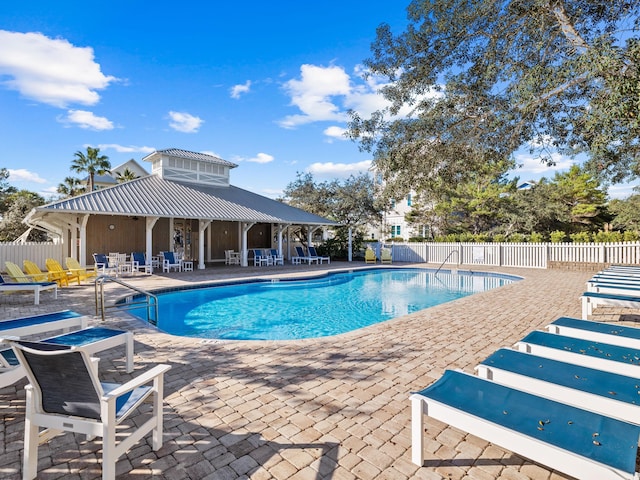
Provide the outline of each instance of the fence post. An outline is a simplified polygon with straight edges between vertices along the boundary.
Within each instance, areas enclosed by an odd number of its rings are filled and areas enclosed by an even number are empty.
[[[606,252],[605,245],[603,242],[600,246],[599,253],[599,263],[605,263],[606,261],[605,256],[606,258]]]

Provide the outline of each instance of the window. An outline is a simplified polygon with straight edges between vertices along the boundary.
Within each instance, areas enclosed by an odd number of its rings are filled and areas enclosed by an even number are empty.
[[[410,206],[412,205],[412,198],[411,194],[408,194],[407,199],[407,205]]]
[[[401,236],[401,226],[399,225],[392,225],[391,228],[391,234],[392,238],[397,236]]]
[[[394,209],[396,206],[396,201],[397,200],[393,199],[391,201],[391,207],[389,208]]]

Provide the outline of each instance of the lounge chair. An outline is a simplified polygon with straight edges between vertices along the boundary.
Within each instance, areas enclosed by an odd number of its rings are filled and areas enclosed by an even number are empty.
[[[273,261],[270,256],[271,255],[265,255],[262,250],[263,249],[252,249],[254,255],[253,260],[254,258],[254,266],[259,266],[266,265],[264,266],[273,265]]]
[[[560,317],[546,327],[549,332],[571,337],[573,337],[640,350],[640,328],[622,325],[617,323],[601,322],[564,317]]]
[[[374,250],[369,247],[368,246],[365,250],[365,263],[370,264],[368,263],[374,264],[377,262],[377,258],[375,253]]]
[[[411,395],[412,413],[412,461],[419,466],[424,465],[424,419],[426,415],[507,449],[515,453],[574,477],[584,479],[634,479],[640,426],[528,393],[461,372],[447,370],[440,379],[427,388]]]
[[[170,272],[172,269],[179,272],[182,271],[182,262],[176,258],[174,252],[162,252],[163,258],[163,272]]]
[[[279,253],[277,249],[270,249],[270,255],[272,259],[272,264],[275,265],[284,265],[284,259],[283,254]]]
[[[94,265],[94,269],[88,269],[80,264],[77,259],[70,257],[66,257],[65,263],[69,271],[73,273],[78,275],[80,281],[89,280],[89,279],[97,277],[97,270]]]
[[[605,415],[638,424],[640,412],[640,404],[638,404],[638,377],[625,376],[529,354],[510,349],[499,349],[476,367],[477,376],[520,390]]]
[[[392,253],[390,249],[386,248],[382,248],[380,252],[380,260],[381,264],[391,264],[392,262]]]
[[[48,272],[53,275],[60,275],[60,278],[66,274],[67,282],[76,281],[79,286],[80,284],[80,277],[79,273],[70,271],[64,269],[60,263],[56,260],[52,258],[47,258],[45,262]]]
[[[39,335],[57,331],[62,331],[66,332],[72,329],[83,329],[87,328],[87,317],[70,310],[63,310],[61,311],[38,315],[22,317],[5,320],[0,321],[0,337],[6,337],[13,336],[20,337],[28,335]]]
[[[612,306],[624,308],[640,308],[640,296],[608,293],[584,292],[580,298],[582,305],[582,318],[586,320],[593,315],[593,309],[601,305],[608,306]]]
[[[34,292],[34,305],[39,305],[40,301],[40,293],[44,291],[52,290],[54,299],[57,299],[57,291],[58,285],[54,282],[22,282],[8,283],[4,281],[4,278],[0,276],[0,292],[4,293],[27,292]]]
[[[319,256],[315,248],[316,247],[310,246],[308,247],[309,256],[310,256],[317,259],[317,261],[322,265],[323,261],[327,261],[328,264],[330,264],[330,257],[328,256]]]
[[[540,331],[533,331],[516,343],[516,348],[521,351],[560,361],[628,376],[640,377],[640,350],[634,348],[624,347]]]
[[[149,275],[153,273],[153,267],[151,263],[147,263],[146,259],[146,255],[142,252],[132,252],[131,257],[132,272],[143,272]]]
[[[158,365],[122,385],[100,382],[95,362],[85,348],[36,342],[5,340],[13,349],[20,363],[25,369],[29,383],[26,388],[25,429],[23,468],[23,478],[28,479],[36,478],[38,463],[38,445],[65,431],[85,434],[91,438],[97,436],[102,437],[102,479],[115,480],[117,460],[147,434],[152,431],[153,450],[161,449],[163,441],[163,376],[171,367],[167,365]],[[153,398],[153,406],[148,413],[151,417],[139,426],[135,419],[127,423],[128,429],[123,422],[148,398]],[[122,437],[127,430],[131,434]]]
[[[108,258],[106,254],[101,254],[95,253],[91,256],[93,256],[95,265],[95,269],[102,275],[117,275],[118,271],[117,265],[110,263]]]
[[[100,327],[91,327],[41,340],[39,342],[55,345],[82,346],[91,355],[98,352],[123,345],[125,346],[125,362],[127,374],[133,372],[134,367],[133,363],[134,347],[133,336],[131,332]],[[0,374],[0,389],[14,383],[26,374],[16,358],[15,354],[11,348],[0,349],[0,373],[7,373],[7,375]],[[20,372],[10,371],[16,369]]]

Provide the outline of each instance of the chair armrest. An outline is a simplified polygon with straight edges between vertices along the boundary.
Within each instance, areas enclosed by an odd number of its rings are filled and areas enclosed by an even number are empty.
[[[111,397],[118,397],[125,393],[126,393],[146,384],[160,376],[164,375],[165,372],[171,369],[171,366],[166,364],[160,364],[147,371],[143,372],[142,374],[112,390],[102,398],[107,399]]]

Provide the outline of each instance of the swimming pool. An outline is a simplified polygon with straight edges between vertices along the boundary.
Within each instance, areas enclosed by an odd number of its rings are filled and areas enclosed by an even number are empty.
[[[159,313],[157,328],[173,335],[213,339],[242,340],[282,340],[312,338],[340,334],[504,285],[516,281],[519,277],[478,272],[462,271],[455,273],[415,268],[381,268],[327,273],[325,276],[301,279],[262,280],[199,288],[180,289],[158,293]],[[146,312],[133,310],[134,314],[146,318]]]

